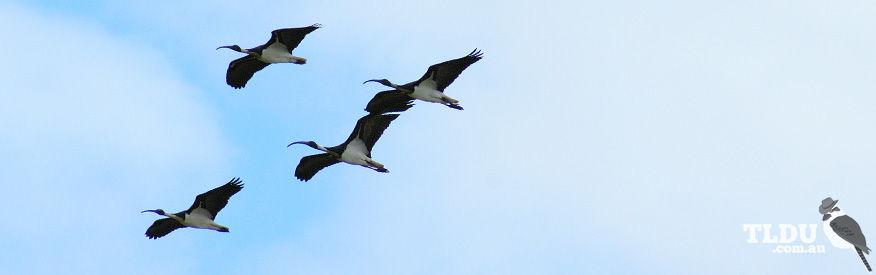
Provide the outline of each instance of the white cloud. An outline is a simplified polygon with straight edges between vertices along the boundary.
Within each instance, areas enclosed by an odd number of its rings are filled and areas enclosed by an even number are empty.
[[[4,130],[0,137],[0,167],[7,187],[0,197],[0,208],[4,209],[3,245],[4,270],[11,273],[127,273],[131,271],[146,273],[167,273],[186,272],[191,266],[177,260],[174,267],[159,264],[176,255],[172,246],[187,247],[190,243],[178,240],[172,243],[149,241],[142,235],[155,216],[140,215],[139,210],[165,207],[169,210],[185,209],[195,195],[232,177],[224,171],[230,153],[214,114],[201,103],[202,91],[185,83],[160,53],[138,45],[136,41],[116,39],[89,22],[67,18],[51,18],[12,4],[3,4],[0,33],[9,43],[0,44],[0,61],[6,67],[0,77],[5,89],[0,95],[0,125]]]

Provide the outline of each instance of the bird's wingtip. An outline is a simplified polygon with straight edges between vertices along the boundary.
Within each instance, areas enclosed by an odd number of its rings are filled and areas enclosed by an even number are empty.
[[[482,51],[476,48],[467,56],[469,56],[474,57],[479,59],[482,58],[483,54]]]
[[[238,177],[237,177],[230,179],[229,183],[237,186],[242,188],[243,184],[242,185],[242,180]]]

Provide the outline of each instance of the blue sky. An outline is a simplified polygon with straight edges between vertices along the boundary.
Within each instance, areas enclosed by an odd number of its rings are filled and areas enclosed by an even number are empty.
[[[0,197],[5,222],[0,223],[0,273],[157,274],[543,274],[862,273],[863,267],[853,251],[833,248],[819,228],[816,244],[828,246],[825,255],[776,255],[767,244],[747,244],[743,224],[821,223],[816,206],[829,195],[873,237],[876,233],[876,214],[871,202],[876,162],[876,114],[873,77],[876,73],[876,4],[871,1],[739,1],[712,4],[699,1],[524,2],[410,1],[272,3],[264,1],[162,2],[99,2],[9,1],[0,3],[0,60],[5,66],[0,105],[0,167],[6,186]],[[392,172],[385,174],[347,165],[330,166],[306,184],[293,179],[298,159],[316,152],[306,147],[285,148],[290,141],[313,140],[329,146],[344,141],[379,85],[361,85],[365,79],[384,78],[403,83],[420,77],[428,65],[463,56],[475,48],[483,49],[485,58],[467,69],[446,91],[466,108],[463,112],[422,101],[395,120],[375,147],[372,155]],[[243,90],[234,90],[223,82],[228,63],[240,54],[214,48],[235,43],[248,48],[266,42],[272,29],[322,24],[294,52],[309,59],[307,65],[275,64],[256,74]],[[231,230],[230,234],[185,228],[155,241],[142,235],[157,216],[138,213],[145,209],[184,210],[198,194],[234,178],[241,177],[246,185],[216,219]]]

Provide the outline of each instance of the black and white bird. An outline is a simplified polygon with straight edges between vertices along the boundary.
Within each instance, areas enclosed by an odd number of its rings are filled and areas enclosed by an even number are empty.
[[[157,220],[147,229],[146,234],[147,238],[154,239],[162,237],[179,228],[189,227],[215,230],[221,232],[229,232],[229,228],[215,223],[214,220],[219,211],[225,207],[230,197],[238,192],[244,187],[239,178],[234,178],[227,183],[221,186],[197,196],[191,207],[187,210],[174,214],[169,214],[161,209],[143,211],[140,213],[151,212],[168,217]]]
[[[234,60],[230,63],[227,71],[226,78],[226,83],[236,89],[244,87],[248,81],[256,72],[273,63],[284,63],[305,64],[308,59],[292,55],[292,50],[296,48],[306,35],[322,26],[318,23],[307,27],[279,29],[272,31],[270,40],[266,43],[257,47],[249,49],[242,49],[239,45],[221,46],[216,49],[227,48],[239,52],[248,54],[247,56]]]
[[[418,80],[402,85],[395,84],[386,79],[374,79],[365,81],[363,84],[369,82],[376,82],[395,89],[395,92],[385,91],[378,94],[368,104],[367,110],[373,107],[371,105],[385,104],[388,102],[398,102],[412,98],[430,102],[439,103],[455,109],[462,110],[463,108],[459,105],[459,101],[446,95],[444,91],[459,75],[465,69],[482,58],[482,53],[476,49],[466,56],[456,59],[447,61],[430,66],[425,74]]]
[[[372,169],[379,172],[388,172],[384,165],[376,161],[371,158],[371,152],[373,147],[384,131],[390,124],[395,119],[400,115],[397,114],[369,114],[359,119],[351,134],[345,142],[337,146],[326,148],[312,141],[300,141],[291,143],[287,147],[297,144],[303,144],[315,149],[325,152],[325,153],[307,156],[301,159],[295,171],[295,177],[303,181],[308,181],[320,170],[339,162],[343,162],[354,165],[358,165]]]
[[[839,202],[829,197],[822,201],[819,211],[823,214],[824,230],[830,241],[835,247],[845,249],[854,248],[869,272],[873,271],[863,253],[869,254],[870,250],[867,246],[865,237],[862,232],[860,227],[856,221],[847,215],[835,205]]]

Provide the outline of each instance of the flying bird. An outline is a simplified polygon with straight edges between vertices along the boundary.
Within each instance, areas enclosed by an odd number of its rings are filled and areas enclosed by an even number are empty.
[[[292,55],[292,50],[296,48],[306,35],[322,26],[318,23],[307,27],[278,29],[271,32],[271,37],[267,43],[250,49],[242,49],[239,45],[221,46],[216,49],[227,48],[239,52],[248,54],[247,56],[233,60],[229,65],[226,76],[226,83],[236,89],[243,88],[252,76],[258,71],[273,63],[284,63],[305,64],[308,59]]]
[[[380,92],[368,105],[365,110],[381,104],[388,104],[385,102],[398,102],[412,98],[430,102],[439,103],[455,109],[462,110],[463,108],[459,105],[459,101],[448,96],[444,92],[445,88],[451,84],[459,75],[465,69],[482,58],[482,53],[476,49],[466,56],[456,59],[447,61],[430,66],[425,74],[418,80],[402,85],[395,84],[386,79],[374,79],[365,81],[363,84],[369,82],[376,82],[395,89],[396,93]]]
[[[823,214],[824,230],[830,241],[835,247],[842,248],[854,248],[868,271],[873,271],[863,253],[869,254],[870,250],[867,246],[865,238],[858,223],[852,218],[848,216],[835,205],[839,202],[829,197],[822,201],[819,211]]]
[[[391,122],[399,116],[398,114],[369,114],[359,119],[351,134],[345,142],[339,145],[327,148],[317,144],[313,141],[300,141],[291,143],[287,147],[297,144],[303,144],[315,149],[325,152],[325,153],[307,156],[301,159],[295,171],[295,177],[303,181],[309,181],[320,170],[339,162],[343,162],[354,165],[358,165],[372,169],[378,172],[388,172],[384,165],[376,161],[371,158],[371,151],[374,145]]]
[[[145,234],[150,239],[156,239],[162,237],[179,228],[189,227],[215,230],[221,232],[229,232],[229,228],[215,223],[214,220],[219,211],[225,207],[230,197],[238,192],[244,187],[239,178],[234,178],[227,183],[221,186],[197,196],[191,207],[187,210],[174,214],[169,214],[161,209],[143,211],[140,213],[151,212],[168,217],[162,219],[156,220],[147,230]]]

